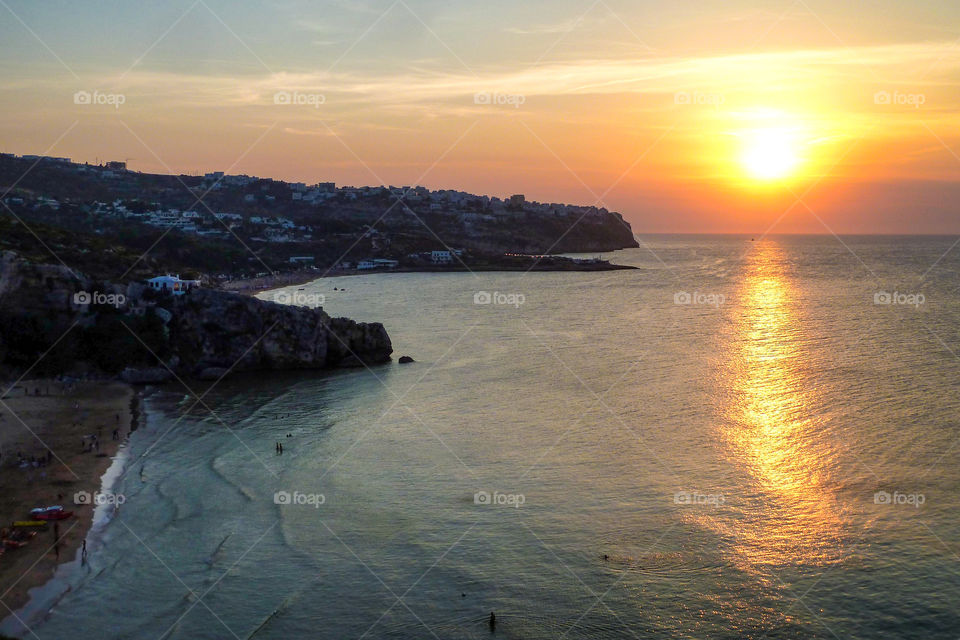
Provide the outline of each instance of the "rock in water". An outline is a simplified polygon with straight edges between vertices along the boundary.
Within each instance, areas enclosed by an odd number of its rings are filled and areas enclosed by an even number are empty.
[[[404,355],[406,356],[401,356],[398,361],[401,364],[412,363],[416,361],[411,357],[409,356]]]

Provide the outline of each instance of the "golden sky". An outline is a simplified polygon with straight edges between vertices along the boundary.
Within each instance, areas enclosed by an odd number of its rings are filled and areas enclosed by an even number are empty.
[[[960,231],[957,209],[960,169],[960,8],[933,1],[836,3],[802,0],[770,2],[707,1],[686,3],[593,1],[460,3],[398,0],[380,2],[232,1],[198,0],[152,4],[6,1],[0,4],[0,151],[68,156],[81,161],[128,159],[132,169],[155,172],[224,171],[311,182],[333,180],[340,184],[416,184],[502,196],[520,192],[535,200],[603,205],[622,212],[638,232],[950,233]]]

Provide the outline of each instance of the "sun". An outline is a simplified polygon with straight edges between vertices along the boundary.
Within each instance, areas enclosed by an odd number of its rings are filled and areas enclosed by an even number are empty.
[[[796,167],[799,162],[795,149],[796,144],[789,130],[781,128],[765,128],[753,130],[744,136],[744,145],[741,157],[741,163],[748,174],[754,179],[767,181],[787,177]]]

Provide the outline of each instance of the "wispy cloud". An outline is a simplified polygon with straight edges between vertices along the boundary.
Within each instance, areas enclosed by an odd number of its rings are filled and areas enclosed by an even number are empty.
[[[947,101],[960,83],[960,60],[952,41],[856,47],[842,47],[708,57],[684,57],[578,60],[518,68],[476,69],[475,75],[455,66],[445,72],[412,68],[403,74],[302,71],[232,76],[137,70],[117,82],[112,76],[85,76],[84,87],[126,92],[129,106],[155,105],[165,107],[275,107],[273,97],[277,91],[323,94],[322,115],[360,109],[386,112],[421,109],[428,112],[490,113],[490,109],[477,110],[472,97],[478,92],[498,92],[525,96],[525,110],[549,108],[550,103],[534,99],[630,94],[671,96],[678,91],[717,91],[733,97],[740,93],[751,96],[806,91],[812,101],[856,90],[871,95],[879,88],[924,87],[931,93],[941,92]],[[0,90],[69,93],[81,87],[64,87],[60,78],[15,79],[0,83]],[[955,106],[927,101],[929,111]]]

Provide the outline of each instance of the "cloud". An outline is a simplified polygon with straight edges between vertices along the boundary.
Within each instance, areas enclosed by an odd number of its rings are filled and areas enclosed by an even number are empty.
[[[481,91],[525,96],[524,110],[549,108],[555,104],[533,98],[568,98],[638,94],[647,97],[659,95],[670,97],[680,91],[721,92],[731,97],[740,93],[749,96],[805,91],[811,99],[826,98],[856,89],[869,89],[869,96],[882,87],[892,90],[900,86],[942,93],[945,103],[960,83],[960,57],[952,54],[954,43],[946,41],[855,47],[844,47],[706,57],[658,57],[582,60],[550,63],[533,67],[518,66],[476,70],[475,74],[456,66],[445,72],[416,68],[394,75],[372,69],[365,72],[322,72],[307,70],[239,75],[206,75],[137,69],[121,79],[106,75],[83,78],[77,87],[64,88],[61,78],[15,79],[0,83],[0,91],[51,91],[70,94],[78,88],[120,91],[128,96],[128,105],[156,105],[165,108],[186,107],[274,108],[273,95],[279,91],[323,94],[326,99],[319,112],[325,114],[364,110],[371,116],[379,112],[467,113],[476,114],[493,112],[477,109],[472,96]],[[931,110],[952,106],[928,100],[927,105]]]

